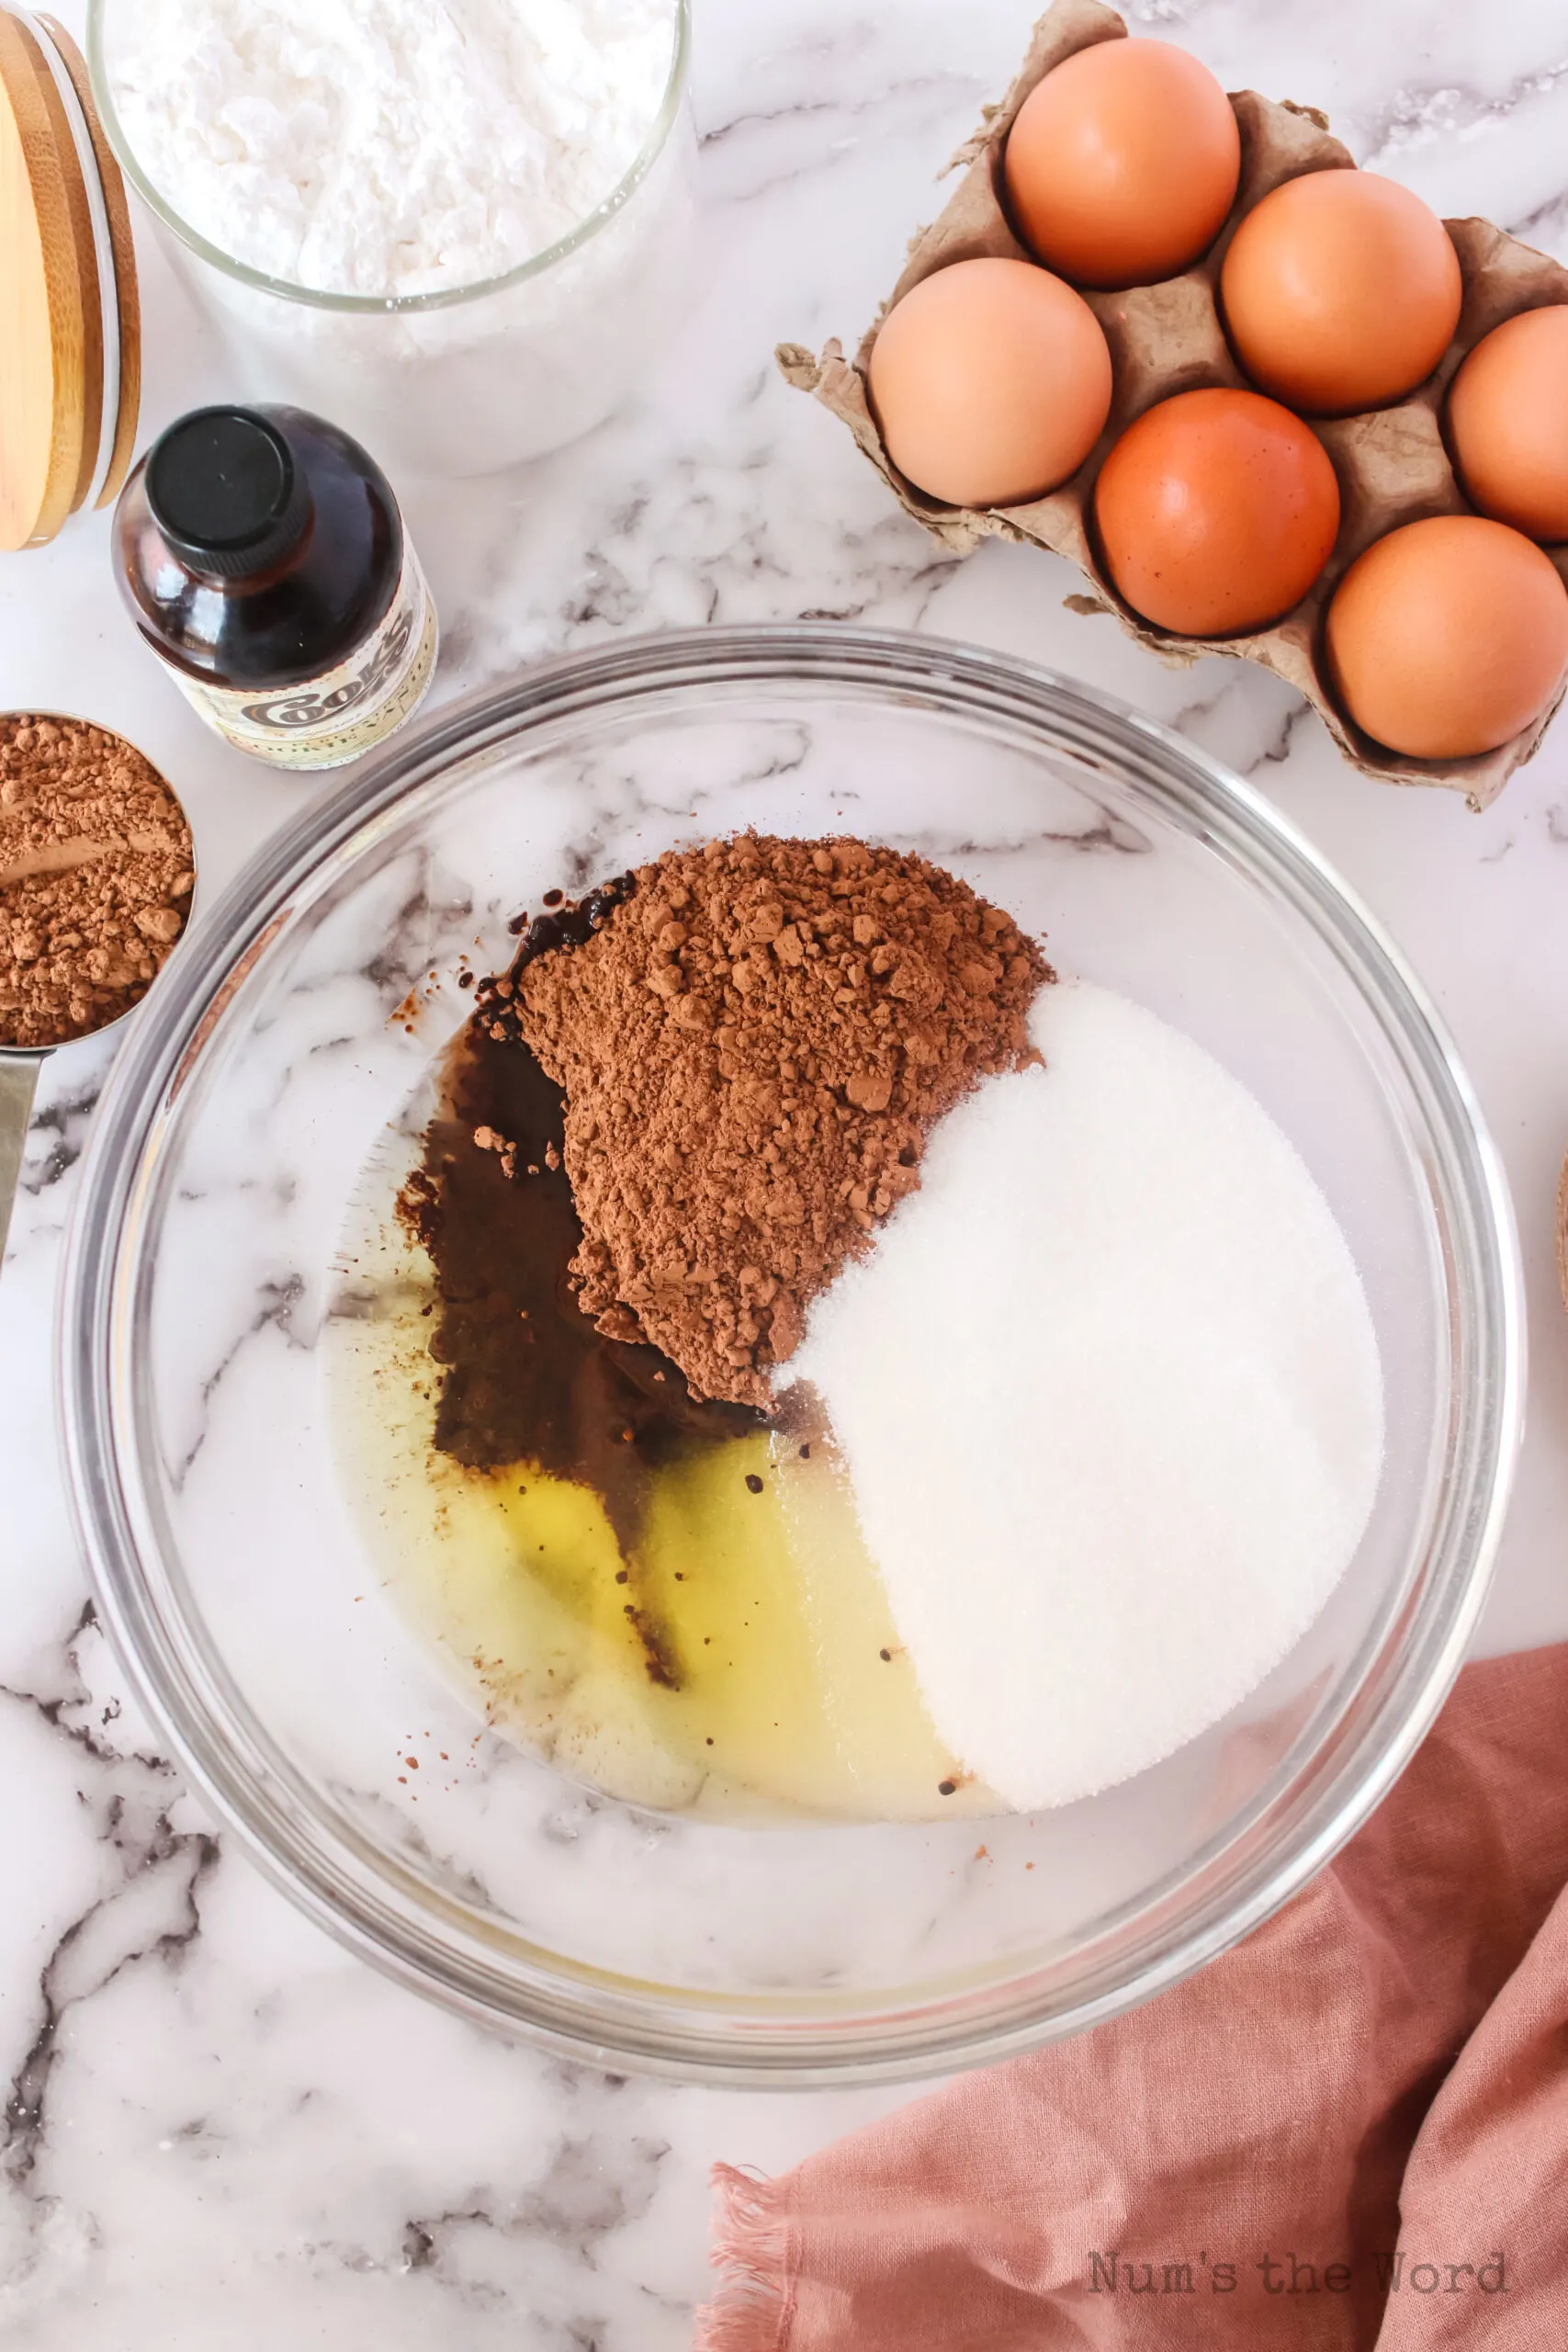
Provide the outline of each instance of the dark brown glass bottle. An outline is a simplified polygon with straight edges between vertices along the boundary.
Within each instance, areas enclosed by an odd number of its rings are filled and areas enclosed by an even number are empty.
[[[203,718],[237,748],[283,766],[317,769],[344,763],[381,740],[412,713],[429,684],[436,652],[435,614],[389,483],[366,450],[330,423],[293,407],[211,407],[182,417],[161,436],[128,481],[116,512],[115,540],[120,592],[141,633]]]

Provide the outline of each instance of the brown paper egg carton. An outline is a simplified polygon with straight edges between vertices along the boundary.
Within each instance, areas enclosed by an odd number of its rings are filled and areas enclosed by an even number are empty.
[[[833,340],[818,358],[801,345],[780,345],[776,357],[786,379],[840,416],[912,517],[961,555],[989,535],[1046,548],[1077,562],[1095,594],[1066,600],[1078,612],[1114,612],[1127,633],[1176,665],[1210,652],[1252,660],[1273,671],[1308,697],[1353,765],[1387,783],[1438,785],[1465,793],[1477,809],[1489,804],[1538,747],[1557,705],[1504,747],[1475,759],[1425,763],[1389,752],[1363,735],[1335,705],[1323,658],[1323,614],[1336,582],[1364,548],[1396,526],[1433,514],[1470,512],[1445,448],[1439,416],[1450,379],[1472,346],[1505,319],[1524,310],[1568,301],[1568,270],[1479,218],[1447,221],[1463,272],[1464,302],[1456,337],[1432,378],[1397,406],[1346,418],[1309,420],[1334,461],[1342,496],[1341,526],[1332,558],[1309,594],[1285,617],[1263,630],[1213,640],[1173,635],[1138,618],[1117,594],[1097,554],[1089,520],[1093,484],[1108,448],[1132,421],[1157,401],[1194,387],[1247,385],[1221,326],[1215,298],[1223,255],[1240,219],[1281,181],[1311,171],[1356,167],[1316,109],[1233,93],[1243,152],[1237,202],[1204,260],[1177,278],[1122,292],[1084,291],[1110,342],[1116,383],[1107,429],[1081,469],[1055,492],[1023,504],[990,510],[948,506],[925,495],[892,465],[867,399],[867,363],[883,316],[912,287],[947,264],[981,256],[1033,259],[1011,231],[1000,191],[1005,137],[1025,97],[1051,69],[1077,50],[1127,34],[1122,18],[1098,0],[1058,0],[1039,22],[1013,86],[950,164],[964,176],[937,221],[915,236],[905,270],[851,362]],[[1546,550],[1568,582],[1568,548]]]

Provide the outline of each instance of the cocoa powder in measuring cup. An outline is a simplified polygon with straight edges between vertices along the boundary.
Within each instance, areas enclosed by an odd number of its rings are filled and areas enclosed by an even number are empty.
[[[136,1003],[156,978],[187,922],[195,879],[191,832],[176,797],[147,760],[116,734],[78,719],[35,714],[0,714],[0,1046],[41,1050],[104,1028]]]

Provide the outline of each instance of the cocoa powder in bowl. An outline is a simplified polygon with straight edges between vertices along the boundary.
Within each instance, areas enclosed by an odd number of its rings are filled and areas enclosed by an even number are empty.
[[[164,965],[188,918],[195,878],[190,831],[178,799],[150,762],[117,734],[82,720],[48,714],[0,714],[0,1046],[36,1051],[55,1046],[108,1026],[139,1001]]]
[[[521,1038],[566,1093],[565,1159],[584,1237],[573,1266],[580,1304],[611,1339],[650,1341],[676,1362],[697,1394],[764,1408],[773,1401],[769,1373],[798,1346],[808,1306],[918,1182],[929,1131],[980,1079],[1029,1062],[1028,1008],[1051,970],[1036,943],[957,878],[922,858],[847,839],[811,842],[746,835],[661,859],[530,926],[510,975],[485,984],[479,1015],[493,1039]]]

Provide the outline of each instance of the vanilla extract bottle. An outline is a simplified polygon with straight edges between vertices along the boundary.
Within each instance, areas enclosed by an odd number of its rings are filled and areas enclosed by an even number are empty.
[[[116,509],[115,539],[119,591],[141,636],[205,721],[239,750],[283,768],[324,769],[345,763],[384,740],[414,713],[431,683],[439,641],[435,610],[390,485],[368,452],[330,423],[298,408],[220,406],[190,413],[167,428],[130,479]]]

